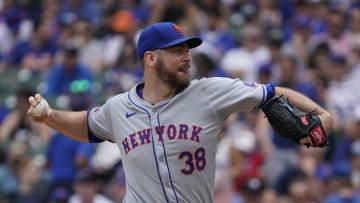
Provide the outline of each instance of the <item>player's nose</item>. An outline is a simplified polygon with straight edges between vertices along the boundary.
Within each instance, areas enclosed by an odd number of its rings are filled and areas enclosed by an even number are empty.
[[[192,59],[189,53],[190,52],[187,52],[184,57],[184,60],[183,61],[187,63],[190,63]]]

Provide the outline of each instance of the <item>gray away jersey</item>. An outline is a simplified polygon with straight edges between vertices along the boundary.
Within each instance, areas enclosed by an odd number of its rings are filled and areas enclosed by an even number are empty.
[[[126,176],[126,185],[127,191],[124,201],[126,203],[148,202],[152,203],[171,202],[186,202],[209,203],[213,202],[213,191],[215,175],[215,156],[217,148],[217,136],[220,131],[220,125],[231,113],[239,111],[250,111],[262,104],[274,94],[274,87],[272,83],[261,85],[253,83],[246,83],[238,79],[220,78],[210,78],[206,79],[195,80],[182,92],[172,98],[153,105],[142,99],[136,92],[136,85],[128,92],[112,97],[101,107],[97,107],[88,112],[89,140],[94,142],[106,140],[116,143],[119,147]]]

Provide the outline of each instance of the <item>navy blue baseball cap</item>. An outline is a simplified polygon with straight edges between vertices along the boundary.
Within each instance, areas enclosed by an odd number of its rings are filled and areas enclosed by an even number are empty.
[[[163,22],[159,23],[153,24],[143,30],[140,36],[138,41],[138,45],[137,49],[138,59],[142,59],[146,51],[153,51],[153,50],[165,48],[183,43],[187,43],[189,46],[189,48],[194,48],[198,46],[202,43],[201,39],[197,37],[186,37],[182,31],[179,25],[169,22]]]

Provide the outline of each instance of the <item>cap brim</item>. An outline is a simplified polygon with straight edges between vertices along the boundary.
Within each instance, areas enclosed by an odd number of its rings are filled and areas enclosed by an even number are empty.
[[[194,48],[202,44],[202,40],[200,38],[194,37],[184,37],[186,38],[182,38],[169,43],[162,46],[159,48],[165,48],[173,46],[184,43],[187,43],[188,44],[190,49],[193,48]]]

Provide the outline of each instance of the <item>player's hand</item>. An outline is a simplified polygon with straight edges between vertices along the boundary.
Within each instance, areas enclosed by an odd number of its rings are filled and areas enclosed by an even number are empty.
[[[331,130],[333,119],[331,114],[326,111],[325,111],[318,115],[320,119],[323,124],[323,127],[326,135],[330,135],[329,134]],[[312,144],[310,137],[304,137],[298,142],[303,145],[309,144]]]
[[[44,123],[52,118],[53,114],[53,111],[47,102],[40,94],[36,94],[33,98],[33,96],[29,97],[30,108],[29,108],[27,113],[29,117],[33,120],[37,122]]]
[[[321,121],[323,125],[324,130],[327,136],[328,135],[329,135],[333,125],[333,120],[334,120],[332,115],[327,111],[320,111],[322,112],[318,112],[317,114]]]
[[[308,144],[312,144],[311,139],[309,137],[305,137],[303,138],[298,142],[303,145]]]

